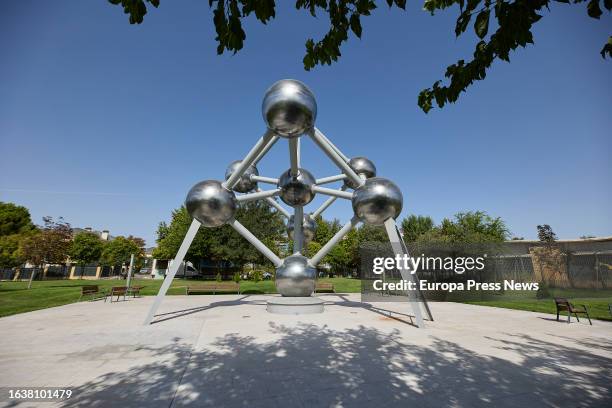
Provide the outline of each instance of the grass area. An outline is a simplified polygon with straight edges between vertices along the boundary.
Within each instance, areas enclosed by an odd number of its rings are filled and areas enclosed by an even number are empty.
[[[505,308],[545,313],[556,314],[556,308],[553,298],[558,297],[567,298],[575,305],[586,305],[588,309],[590,317],[602,320],[612,321],[612,317],[607,306],[612,303],[612,290],[570,289],[548,289],[548,293],[546,298],[540,299],[536,299],[536,293],[532,291],[507,291],[503,293],[489,293],[477,292],[448,294],[447,300],[470,304]]]
[[[608,304],[612,303],[612,290],[558,289],[550,290],[550,298],[536,299],[534,292],[507,291],[501,294],[470,292],[469,295],[459,293],[447,296],[447,301],[555,314],[556,310],[552,297],[565,297],[569,299],[575,304],[586,304],[592,318],[612,321],[612,317],[608,309]],[[125,281],[115,280],[52,280],[50,281],[34,281],[32,289],[27,290],[27,282],[0,282],[0,317],[77,302],[80,296],[81,286],[86,285],[96,284],[103,288],[108,288],[125,284]],[[333,283],[337,292],[344,293],[360,293],[361,283],[360,279],[336,278],[323,278],[319,281]],[[255,294],[276,293],[273,281],[268,280],[255,283],[251,281],[241,281],[241,292],[247,294]],[[141,280],[136,279],[133,284],[145,286],[141,293],[146,296],[155,295],[161,286],[162,280]],[[195,285],[199,281],[175,279],[169,290],[168,295],[183,295],[187,285]]]
[[[522,300],[514,299],[516,300],[482,301],[470,301],[464,302],[471,304],[504,308],[554,314],[556,317],[556,308],[552,299],[536,299]],[[596,319],[612,321],[612,316],[608,309],[608,304],[612,302],[612,298],[605,299],[599,298],[571,298],[571,303],[575,305],[579,305],[583,304],[587,306],[591,319]],[[563,321],[566,317],[568,312],[561,312],[562,316],[559,318]],[[584,316],[579,314],[579,317]],[[571,320],[574,320],[573,315]]]
[[[0,282],[0,317],[78,302],[80,297],[82,285],[99,285],[101,290],[108,289],[112,286],[118,286],[125,285],[125,281],[121,280],[50,280],[48,281],[34,281],[31,290],[26,289],[28,282],[24,281],[12,282]],[[256,283],[252,281],[241,281],[241,292],[247,294],[255,294],[276,293],[273,281],[267,280]],[[323,278],[319,281],[333,283],[337,292],[360,292],[360,280],[344,278]],[[147,279],[143,280],[135,279],[133,285],[145,286],[141,293],[145,296],[156,295],[163,281]],[[200,281],[175,279],[168,292],[169,295],[185,295],[185,286],[196,285]]]

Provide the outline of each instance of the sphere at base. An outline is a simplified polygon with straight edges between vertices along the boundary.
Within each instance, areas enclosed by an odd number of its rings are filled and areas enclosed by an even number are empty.
[[[315,123],[317,112],[317,107],[314,95],[308,87],[300,81],[290,79],[286,79],[275,82],[266,92],[262,104],[262,112],[264,120],[269,128],[280,136],[288,138],[299,137],[308,130],[313,128]]]
[[[311,296],[315,288],[316,272],[316,268],[309,266],[307,258],[299,254],[295,254],[285,258],[282,265],[276,270],[275,283],[277,290],[282,296],[293,297],[304,297]]]
[[[304,239],[304,245],[311,241],[314,237],[316,228],[316,223],[309,214],[304,214],[302,228]],[[291,215],[287,223],[287,231],[289,239],[293,239],[294,223],[294,215]]]
[[[376,176],[376,168],[373,162],[365,157],[359,156],[361,157],[355,157],[350,159],[348,163],[351,168],[359,175],[367,179],[371,178]],[[347,178],[345,181],[345,186],[355,189],[359,186],[355,182]]]
[[[226,188],[218,180],[206,180],[198,183],[192,187],[188,193],[185,203],[187,210],[191,217],[196,219],[206,227],[218,227],[223,225],[229,221],[234,217],[237,207],[237,201],[234,193]]]
[[[374,177],[366,180],[364,184],[356,189],[353,195],[352,204],[355,215],[362,221],[367,224],[376,226],[381,225],[390,218],[395,218],[400,214],[403,204],[403,198],[400,189],[390,180],[378,177]]]
[[[254,190],[257,186],[257,182],[251,180],[251,175],[259,175],[257,168],[253,165],[249,165],[240,178],[239,178],[237,183],[233,186],[232,190],[241,193],[247,193]],[[225,180],[228,180],[235,172],[238,168],[242,161],[240,160],[236,160],[229,165],[225,173]]]
[[[283,173],[279,178],[278,186],[281,190],[279,195],[282,201],[291,206],[302,206],[311,202],[315,198],[315,193],[311,190],[316,181],[313,175],[305,169],[299,168],[297,175],[292,175],[290,169]]]

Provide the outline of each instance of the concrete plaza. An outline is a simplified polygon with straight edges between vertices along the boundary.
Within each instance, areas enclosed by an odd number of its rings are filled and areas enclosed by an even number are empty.
[[[7,317],[0,319],[0,387],[59,387],[72,389],[73,397],[60,403],[41,403],[37,406],[119,407],[299,407],[357,406],[362,407],[481,407],[612,407],[612,323],[602,321],[559,323],[552,315],[451,303],[431,303],[435,321],[426,323],[426,330],[412,327],[409,303],[379,303],[367,306],[359,302],[359,295],[320,295],[327,301],[325,314],[296,316],[267,314],[264,295],[167,296],[154,325],[143,327],[142,322],[154,298],[130,299],[120,303],[84,302]],[[8,401],[3,395],[0,406],[36,406],[33,402]]]

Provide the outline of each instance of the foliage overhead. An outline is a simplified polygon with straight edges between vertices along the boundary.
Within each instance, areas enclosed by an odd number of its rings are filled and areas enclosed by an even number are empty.
[[[456,7],[458,12],[454,33],[458,37],[467,31],[471,23],[477,41],[472,58],[467,62],[462,59],[448,66],[444,75],[449,82],[444,86],[440,80],[435,81],[432,86],[421,91],[418,97],[418,105],[425,113],[432,109],[434,102],[440,108],[449,103],[454,103],[464,91],[476,81],[483,80],[492,64],[497,60],[510,61],[510,52],[534,43],[532,28],[544,15],[544,10],[550,10],[551,3],[587,3],[586,12],[592,19],[600,19],[602,12],[601,5],[610,12],[612,8],[612,0],[425,0],[423,8],[432,14],[451,7]],[[369,16],[377,7],[374,0],[295,0],[296,10],[304,10],[316,19],[318,12],[329,17],[329,29],[323,37],[317,40],[310,38],[306,40],[303,61],[304,69],[309,70],[318,65],[333,64],[341,55],[341,45],[348,40],[351,33],[359,39],[362,35],[361,18]],[[253,14],[261,23],[266,24],[276,16],[276,0],[209,0],[209,5],[213,12],[213,21],[216,31],[217,53],[222,54],[225,50],[236,53],[243,48],[246,37],[242,21]],[[112,4],[121,6],[132,24],[142,24],[148,4],[158,8],[160,0],[108,0]],[[610,36],[600,52],[603,58],[612,57],[612,36]],[[395,7],[405,10],[407,0],[385,0],[389,8]]]

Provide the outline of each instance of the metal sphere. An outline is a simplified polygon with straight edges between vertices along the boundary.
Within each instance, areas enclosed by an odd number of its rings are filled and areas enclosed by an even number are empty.
[[[257,168],[253,165],[249,165],[232,189],[234,191],[241,193],[247,193],[257,188],[257,182],[251,180],[251,176],[254,175],[258,176],[259,174]],[[228,167],[225,173],[225,180],[228,180],[235,172],[242,161],[238,160],[231,163]]]
[[[279,195],[282,201],[291,206],[302,206],[311,202],[314,199],[315,193],[311,190],[316,181],[313,175],[303,168],[299,168],[296,176],[292,175],[290,169],[283,173],[279,178],[278,186],[281,190]]]
[[[371,178],[376,176],[376,168],[373,162],[366,158],[367,157],[355,157],[350,159],[348,163],[351,168],[359,175],[367,179]],[[345,179],[345,186],[355,189],[359,186],[356,183],[349,179]]]
[[[312,267],[308,265],[307,258],[299,254],[295,254],[285,258],[282,265],[276,270],[275,283],[277,290],[282,296],[295,297],[307,297],[311,296],[315,288],[316,268]]]
[[[390,218],[396,218],[402,210],[403,200],[402,194],[399,188],[391,181],[380,177],[375,177],[366,180],[364,184],[356,189],[353,195],[352,201],[352,205],[355,215],[366,224],[375,225],[381,225]]]
[[[298,137],[308,130],[314,127],[317,111],[317,105],[314,95],[309,88],[300,81],[289,79],[285,79],[274,83],[266,92],[263,100],[262,107],[263,118],[269,128],[280,136],[290,138]]]
[[[226,188],[218,180],[205,180],[194,185],[188,193],[185,203],[188,213],[194,218],[201,222],[204,227],[218,227],[223,225],[233,218],[237,208],[237,201],[234,193]]]
[[[304,214],[302,227],[302,231],[304,238],[304,243],[306,244],[311,241],[314,237],[316,228],[316,223],[314,219],[308,214]],[[289,239],[293,239],[294,223],[294,215],[291,215],[287,223],[287,231]]]

